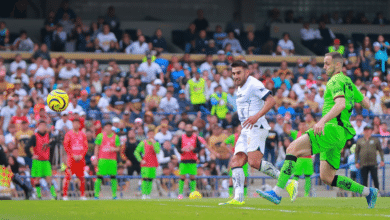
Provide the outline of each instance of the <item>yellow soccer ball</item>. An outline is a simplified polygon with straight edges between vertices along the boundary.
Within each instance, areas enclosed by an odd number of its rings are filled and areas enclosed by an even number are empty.
[[[52,111],[60,112],[64,111],[68,106],[69,102],[69,98],[68,94],[65,91],[57,89],[50,92],[47,97],[47,103],[50,109],[54,110]]]
[[[195,192],[191,192],[189,196],[190,199],[201,199],[202,198],[202,194],[197,191],[193,191]]]

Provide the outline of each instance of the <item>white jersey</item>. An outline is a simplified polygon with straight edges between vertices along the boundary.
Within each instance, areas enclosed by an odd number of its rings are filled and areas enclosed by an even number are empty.
[[[264,87],[263,83],[251,76],[249,76],[245,84],[237,89],[237,98],[236,100],[238,116],[241,123],[245,122],[248,118],[256,114],[263,108],[265,101],[266,97],[271,93],[269,90]],[[263,115],[255,124],[261,129],[271,130],[271,129],[267,121]]]

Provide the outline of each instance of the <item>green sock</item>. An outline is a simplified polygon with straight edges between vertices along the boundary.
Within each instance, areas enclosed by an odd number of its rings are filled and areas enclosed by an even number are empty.
[[[144,180],[143,179],[141,186],[142,195],[147,195],[147,191],[149,191],[147,189],[148,185],[148,181]]]
[[[248,195],[248,191],[247,186],[244,186],[244,197],[247,197]]]
[[[97,178],[95,182],[94,191],[95,189],[95,197],[99,197],[100,190],[102,182],[102,179],[98,178]]]
[[[294,175],[292,179],[298,181],[299,180],[299,176],[295,175]]]
[[[184,180],[181,180],[180,178],[179,183],[179,195],[183,194],[184,186]]]
[[[36,187],[37,197],[40,198],[41,198],[41,187],[39,186]]]
[[[52,197],[55,197],[53,198],[57,197],[56,191],[54,186],[52,184],[50,188],[50,189]]]
[[[280,172],[279,178],[277,183],[277,187],[284,189],[294,170],[295,162],[296,164],[297,157],[294,156],[289,154],[290,155],[286,155],[285,161]]]
[[[111,185],[112,193],[112,197],[116,197],[117,195],[118,182],[116,178],[112,178],[114,179],[111,179]]]
[[[233,197],[233,186],[229,186],[229,196],[232,197]]]
[[[336,184],[334,183],[335,181],[334,179],[331,186],[336,186],[342,189],[349,191],[355,192],[361,194],[362,194],[364,187],[364,186],[360,184],[345,176],[340,176],[336,175],[335,177],[336,181]]]
[[[310,176],[306,176],[305,179],[305,187],[304,185],[305,191],[305,195],[310,195],[311,185],[311,180]]]
[[[191,180],[189,186],[190,184],[190,191],[192,192],[196,191],[196,180]]]
[[[152,191],[153,187],[153,181],[148,181],[148,189],[147,187],[148,190],[147,195],[150,195]]]

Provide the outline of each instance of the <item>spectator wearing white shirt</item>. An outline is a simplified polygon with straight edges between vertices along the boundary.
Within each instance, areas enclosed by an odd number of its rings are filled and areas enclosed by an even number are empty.
[[[174,98],[172,92],[167,92],[166,97],[165,97],[161,99],[159,107],[162,112],[169,113],[173,113],[178,112],[179,108],[179,105],[176,98]]]
[[[377,103],[375,96],[372,96],[370,99],[370,106],[369,110],[375,115],[379,115],[383,114],[383,110],[381,105],[378,101]]]
[[[16,73],[12,74],[11,77],[10,82],[14,84],[15,83],[15,79],[20,79],[23,83],[24,84],[28,86],[29,84],[29,77],[24,73],[24,69],[23,69],[20,67],[18,67]]]
[[[317,65],[316,57],[312,57],[310,61],[310,64],[307,65],[305,69],[305,73],[307,74],[311,72],[314,74],[314,78],[317,78],[322,75],[321,74],[323,70],[323,69],[318,66]]]
[[[209,79],[212,81],[213,81],[213,76],[216,72],[215,68],[213,64],[213,56],[211,54],[207,54],[209,55],[206,55],[206,62],[202,63],[199,68],[200,72],[204,75],[206,70],[208,78]]]
[[[308,91],[308,88],[306,86],[306,81],[305,79],[301,79],[299,82],[299,83],[294,84],[292,88],[292,89],[296,94],[298,97],[298,99],[299,101],[304,100],[305,96],[305,91]]]
[[[318,87],[318,92],[315,97],[314,101],[318,103],[319,105],[319,109],[322,109],[324,102],[324,88],[320,87],[319,89]]]
[[[363,135],[364,127],[366,127],[368,124],[364,121],[363,120],[363,116],[361,115],[356,115],[355,121],[351,121],[351,125],[352,125],[356,132],[356,134],[354,138],[355,141],[357,141],[359,135]]]
[[[23,59],[22,61],[22,56],[20,54],[16,54],[15,59],[10,65],[9,71],[10,70],[12,73],[16,73],[18,67],[20,67],[25,70],[26,70],[27,66],[26,62]]]
[[[294,44],[290,39],[290,37],[289,33],[283,33],[283,38],[279,40],[278,44],[284,52],[288,55],[293,55],[295,53],[295,49]]]
[[[303,25],[303,27],[300,31],[301,37],[301,41],[303,45],[309,49],[317,54],[320,54],[324,52],[323,45],[321,45],[321,41],[322,39],[319,31],[314,29],[310,28],[310,24],[307,22],[306,21]],[[322,48],[317,48],[320,47]]]
[[[222,87],[223,91],[224,92],[228,93],[230,87],[234,87],[234,82],[231,77],[228,76],[228,69],[227,71],[226,69],[222,71],[222,76],[220,80],[220,83]]]
[[[66,110],[65,111],[69,113],[72,112],[74,114],[76,113],[81,114],[79,113],[83,112],[83,108],[79,105],[78,105],[76,97],[74,97],[74,96],[70,98],[70,102]]]
[[[103,27],[103,32],[98,34],[97,36],[97,40],[98,40],[100,48],[102,48],[103,51],[106,52],[110,49],[110,42],[112,41],[117,42],[117,39],[114,33],[110,32],[110,26],[107,24],[106,23]]]
[[[172,136],[171,132],[168,130],[168,126],[167,124],[163,124],[162,123],[160,132],[157,133],[154,138],[158,142],[162,145],[165,141],[170,141],[172,140]]]
[[[149,47],[147,43],[145,41],[145,37],[143,35],[139,35],[138,37],[138,41],[136,41],[129,45],[125,50],[126,53],[129,54],[145,54],[148,50],[149,52]]]
[[[8,98],[8,102],[6,106],[1,109],[0,114],[0,123],[2,126],[3,131],[6,132],[10,121],[12,117],[12,116],[16,115],[17,105],[15,105],[15,102],[13,97],[9,97],[11,98]]]
[[[99,109],[101,109],[102,112],[107,111],[111,101],[111,97],[113,93],[112,88],[110,87],[108,87],[105,91],[102,96],[99,100],[98,105],[97,105]]]
[[[20,79],[16,79],[15,81],[14,79],[14,86],[15,84],[14,90],[15,88],[15,94],[19,95],[19,99],[22,100],[23,100],[23,99],[27,94],[26,90],[22,88],[22,81]]]
[[[161,97],[164,97],[166,95],[167,91],[167,89],[166,88],[162,86],[162,81],[159,79],[155,79],[153,82],[153,84],[148,84],[146,88],[148,96],[152,94],[152,90],[155,88],[157,92],[157,95]]]
[[[33,51],[34,47],[34,44],[32,40],[27,36],[27,32],[25,30],[21,30],[23,31],[20,31],[20,37],[19,37],[15,40],[13,45],[15,50],[20,51],[24,51],[29,52]]]
[[[231,50],[236,53],[240,53],[242,52],[242,48],[240,43],[234,36],[234,32],[232,31],[231,30],[228,34],[228,39],[227,37],[224,41],[223,39],[222,45],[224,49],[225,47],[228,43],[231,44]]]
[[[67,111],[63,111],[61,114],[61,119],[56,121],[55,128],[56,132],[58,133],[63,132],[61,133],[65,134],[74,127],[73,126],[72,122],[68,119],[68,113]]]
[[[35,81],[41,81],[44,83],[44,87],[47,88],[51,88],[51,86],[54,82],[54,78],[55,74],[54,70],[48,65],[50,65],[48,60],[43,60],[42,65],[37,71],[34,77]]]
[[[35,75],[36,72],[42,65],[43,58],[39,56],[35,59],[34,63],[30,64],[28,68],[27,67],[27,72],[26,72],[29,76],[34,75]]]
[[[78,76],[80,76],[78,71],[73,68],[72,65],[73,65],[71,60],[67,59],[66,62],[65,67],[62,68],[59,73],[59,78],[61,78],[63,80],[69,80],[74,76],[80,77]]]
[[[147,84],[151,83],[153,81],[157,78],[156,75],[159,75],[161,81],[163,82],[164,76],[161,67],[156,63],[151,61],[151,54],[147,55],[147,62],[142,63],[139,67],[138,70],[138,71],[141,75],[141,82]]]

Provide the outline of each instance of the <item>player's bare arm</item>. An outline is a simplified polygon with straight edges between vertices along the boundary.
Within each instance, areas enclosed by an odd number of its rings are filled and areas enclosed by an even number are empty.
[[[254,115],[250,117],[243,123],[243,127],[246,128],[252,129],[253,125],[263,116],[277,103],[272,95],[269,95],[266,99],[264,105],[264,106],[259,112]]]
[[[368,97],[364,96],[364,98],[361,103],[362,107],[368,109],[370,108],[369,99]]]
[[[324,129],[325,123],[326,123],[339,115],[345,108],[345,100],[344,96],[337,96],[339,97],[335,97],[335,104],[329,112],[317,123],[313,126],[314,134],[324,134]]]

